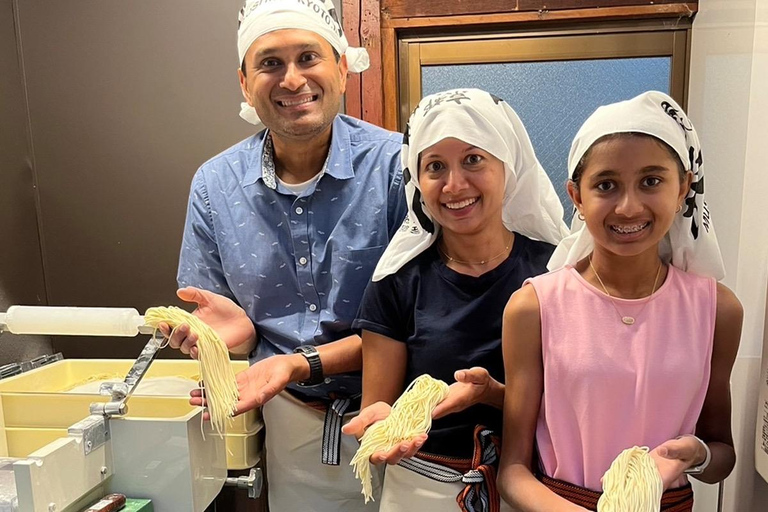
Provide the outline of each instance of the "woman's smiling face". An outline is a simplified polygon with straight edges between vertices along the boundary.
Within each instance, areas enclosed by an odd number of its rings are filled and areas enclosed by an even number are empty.
[[[487,229],[501,224],[501,216],[505,187],[505,171],[503,162],[484,150],[455,138],[446,138],[421,152],[420,157],[418,178],[424,203],[434,219],[445,230],[458,234],[475,234]]]

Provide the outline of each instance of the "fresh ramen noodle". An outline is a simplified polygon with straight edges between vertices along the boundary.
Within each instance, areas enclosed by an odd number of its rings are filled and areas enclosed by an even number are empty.
[[[434,379],[426,374],[415,379],[393,405],[390,414],[387,418],[372,425],[365,433],[361,439],[361,444],[350,464],[354,466],[356,477],[361,480],[366,503],[372,499],[371,469],[369,459],[372,454],[379,451],[388,451],[399,443],[413,439],[416,435],[425,434],[430,430],[432,423],[432,413],[435,407],[447,396],[449,386],[443,381]]]
[[[225,433],[226,424],[236,411],[236,406],[239,396],[236,378],[230,362],[228,349],[216,332],[209,326],[197,317],[178,307],[154,307],[147,310],[144,317],[147,325],[157,328],[159,324],[165,322],[174,330],[182,324],[187,324],[197,335],[198,358],[202,380],[204,384],[202,391],[210,416],[213,428],[220,436]]]
[[[625,450],[615,459],[603,477],[602,483],[604,491],[598,502],[597,508],[598,512],[659,512],[663,490],[663,482],[655,462],[649,454],[649,448],[636,446]]]

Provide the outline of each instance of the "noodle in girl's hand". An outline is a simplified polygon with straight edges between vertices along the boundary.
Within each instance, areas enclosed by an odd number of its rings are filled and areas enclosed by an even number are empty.
[[[380,451],[387,451],[403,441],[407,441],[418,435],[427,433],[431,429],[432,419],[432,411],[448,395],[449,387],[444,381],[434,379],[426,374],[415,379],[393,405],[387,418],[372,425],[365,433],[361,439],[361,444],[350,464],[354,466],[356,477],[361,480],[366,504],[372,499],[372,492],[370,458],[373,453]]]
[[[663,490],[663,481],[655,462],[649,454],[649,448],[636,446],[625,450],[616,458],[602,478],[603,493],[598,502],[597,507],[598,512],[659,512]]]
[[[157,329],[159,324],[165,322],[174,330],[182,324],[187,324],[197,335],[198,358],[201,376],[204,384],[203,397],[208,408],[213,428],[220,436],[224,435],[227,423],[236,411],[236,406],[239,396],[236,378],[230,362],[228,349],[216,332],[209,326],[197,317],[178,307],[155,307],[147,309],[144,316],[146,324]]]

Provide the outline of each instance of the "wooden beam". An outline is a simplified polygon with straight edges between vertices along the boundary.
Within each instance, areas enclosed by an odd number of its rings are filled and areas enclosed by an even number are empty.
[[[380,0],[362,0],[361,5],[360,34],[362,46],[367,49],[370,60],[370,67],[362,76],[362,119],[373,124],[383,126],[383,113],[382,62],[382,45],[380,35],[381,31]]]
[[[342,19],[343,29],[350,45],[356,47],[360,46],[359,28],[361,23],[360,16],[360,0],[342,0]],[[349,73],[347,77],[347,84],[345,98],[345,113],[353,117],[362,118],[362,90],[361,75],[357,73]]]
[[[430,17],[393,18],[386,16],[382,18],[382,27],[398,29],[418,28],[453,27],[463,27],[477,25],[493,25],[530,22],[555,21],[607,21],[611,20],[691,17],[698,11],[698,4],[688,2],[646,6],[615,7],[535,12],[511,12],[496,14],[465,15]]]
[[[569,9],[605,8],[623,6],[645,6],[676,3],[680,0],[417,0],[381,0],[382,11],[390,18],[423,17],[520,12],[540,11],[544,12]]]
[[[398,63],[397,56],[398,50],[395,29],[381,27],[381,34],[382,58],[382,67],[383,111],[383,127],[393,131],[399,131],[398,120],[399,103],[400,99],[398,95]]]

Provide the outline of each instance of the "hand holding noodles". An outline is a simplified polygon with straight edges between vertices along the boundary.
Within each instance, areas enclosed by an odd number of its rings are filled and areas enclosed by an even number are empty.
[[[390,414],[387,418],[372,425],[365,433],[361,439],[361,444],[350,464],[354,466],[356,477],[361,480],[366,504],[372,498],[370,458],[373,453],[380,451],[388,451],[397,444],[429,431],[432,423],[432,410],[447,396],[449,385],[442,381],[434,379],[426,374],[415,379],[393,405]]]
[[[661,499],[663,492],[663,482],[654,460],[649,454],[648,448],[636,446],[625,450],[616,458],[602,479],[603,493],[598,502],[597,508],[598,512],[656,512],[660,510]]]

